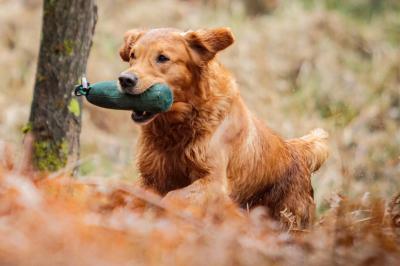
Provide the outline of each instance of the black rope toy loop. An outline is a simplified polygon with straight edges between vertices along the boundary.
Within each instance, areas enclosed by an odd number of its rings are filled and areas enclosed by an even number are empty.
[[[84,75],[81,79],[81,84],[75,87],[74,94],[77,96],[84,96],[88,95],[88,94],[90,90],[91,89],[90,84],[87,80],[85,76]]]

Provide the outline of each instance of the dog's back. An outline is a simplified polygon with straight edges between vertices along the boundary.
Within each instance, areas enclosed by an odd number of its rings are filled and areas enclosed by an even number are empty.
[[[242,113],[237,115],[238,123],[242,124],[242,134],[233,145],[228,170],[229,189],[231,197],[244,208],[250,208],[260,205],[268,207],[271,216],[277,219],[281,219],[284,211],[298,218],[297,224],[303,227],[310,223],[314,213],[313,190],[311,184],[311,174],[321,166],[328,156],[327,133],[321,129],[314,130],[309,134],[300,138],[285,141],[262,123],[250,113],[240,100]]]

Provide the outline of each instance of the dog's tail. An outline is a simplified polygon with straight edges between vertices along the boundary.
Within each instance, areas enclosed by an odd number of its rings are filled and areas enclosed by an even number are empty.
[[[317,171],[324,162],[325,162],[329,155],[329,149],[327,144],[328,134],[326,131],[320,128],[318,128],[313,130],[308,134],[300,138],[289,140],[288,143],[295,146],[298,151],[303,155],[309,168],[311,172]]]

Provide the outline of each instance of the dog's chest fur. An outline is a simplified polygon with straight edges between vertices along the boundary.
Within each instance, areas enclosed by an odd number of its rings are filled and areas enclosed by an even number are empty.
[[[170,191],[188,186],[194,181],[209,174],[209,169],[207,165],[207,157],[206,144],[199,143],[197,136],[193,137],[191,132],[184,128],[173,130],[174,134],[163,131],[163,135],[154,135],[154,132],[142,132],[139,142],[139,151],[137,160],[138,166],[144,185],[151,188],[164,195]]]
[[[201,111],[197,110],[182,123],[172,124],[167,120],[159,119],[148,126],[143,128],[139,140],[138,161],[138,166],[144,185],[153,189],[163,195],[170,191],[188,186],[194,181],[210,174],[210,168],[208,154],[209,142],[212,135],[225,116],[230,106],[230,98],[226,97],[219,97],[211,100],[206,104],[203,105]]]

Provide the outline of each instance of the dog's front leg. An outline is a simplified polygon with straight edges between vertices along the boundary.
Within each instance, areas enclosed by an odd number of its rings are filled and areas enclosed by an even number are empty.
[[[220,199],[229,199],[226,173],[227,162],[226,157],[221,151],[218,152],[209,150],[210,154],[207,159],[207,161],[210,165],[209,166],[210,171],[208,175],[202,177],[192,182],[189,186],[179,189],[171,191],[164,197],[163,201],[167,203],[174,201],[183,201],[189,204],[204,204],[208,202],[213,201]]]
[[[224,200],[231,201],[229,197],[229,186],[227,176],[227,172],[228,164],[231,152],[231,134],[236,134],[237,130],[231,130],[237,128],[237,126],[233,125],[233,119],[225,119],[212,135],[208,141],[204,144],[207,148],[205,161],[209,170],[208,174],[194,181],[187,187],[169,192],[163,199],[164,202],[169,202],[178,199],[183,200],[189,203],[198,204],[203,204],[211,201],[220,200]]]
[[[209,202],[219,200],[228,200],[228,195],[226,191],[225,185],[212,176],[208,176],[199,179],[195,181],[190,185],[184,188],[171,191],[164,197],[162,201],[167,204],[176,203],[183,202],[181,203],[190,204],[203,205]]]

